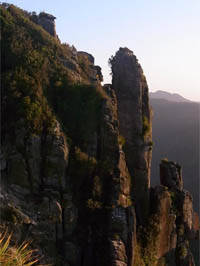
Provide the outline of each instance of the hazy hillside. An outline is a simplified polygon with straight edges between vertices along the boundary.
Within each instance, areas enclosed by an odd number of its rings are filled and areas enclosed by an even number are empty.
[[[160,159],[166,157],[170,160],[178,161],[183,167],[183,176],[185,187],[187,190],[191,191],[194,197],[194,205],[197,210],[199,195],[199,123],[200,111],[198,103],[190,102],[173,102],[162,99],[150,99],[153,110],[153,140],[154,144],[153,148],[152,171],[151,185],[158,184],[159,180],[159,165]]]
[[[169,101],[178,102],[191,102],[191,101],[187,99],[176,93],[170,93],[165,91],[159,90],[155,92],[150,92],[150,98],[155,99],[164,99]]]

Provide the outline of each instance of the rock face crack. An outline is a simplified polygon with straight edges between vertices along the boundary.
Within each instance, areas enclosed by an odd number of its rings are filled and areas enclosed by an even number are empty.
[[[188,242],[198,230],[194,231],[193,221],[194,217],[191,194],[184,191],[180,166],[172,162],[161,162],[161,186],[150,189],[150,176],[152,141],[151,110],[149,105],[148,86],[141,67],[132,51],[127,48],[120,48],[110,60],[112,72],[112,84],[101,85],[103,78],[100,67],[95,65],[95,60],[92,55],[60,42],[56,34],[54,16],[43,12],[38,15],[34,12],[29,13],[6,3],[0,5],[2,18],[2,40],[7,44],[3,46],[3,100],[3,135],[0,156],[2,163],[2,179],[5,183],[6,191],[0,185],[0,228],[13,231],[13,242],[23,241],[26,236],[30,238],[33,249],[37,248],[42,256],[41,265],[91,266],[178,265],[194,265],[193,259]],[[16,31],[19,44],[16,48]],[[199,228],[198,218],[195,218],[197,228]]]
[[[113,76],[112,81],[112,87],[116,93],[118,110],[119,128],[120,133],[125,139],[124,150],[127,164],[131,177],[132,185],[132,189],[131,189],[134,200],[135,199],[138,211],[141,217],[139,217],[140,221],[144,221],[144,219],[148,214],[150,178],[151,154],[151,150],[145,148],[152,139],[151,132],[151,113],[149,105],[148,88],[146,80],[141,67],[132,51],[127,48],[120,48],[115,55],[110,60],[111,67]]]

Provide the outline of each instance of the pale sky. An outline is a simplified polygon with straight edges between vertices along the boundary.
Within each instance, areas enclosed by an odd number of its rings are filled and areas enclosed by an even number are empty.
[[[132,50],[139,60],[146,76],[150,91],[163,90],[174,93],[178,93],[191,100],[200,101],[200,0],[97,0],[59,0],[55,1],[49,0],[11,0],[2,2],[12,3],[25,10],[39,12],[44,11],[57,17],[56,22],[56,27],[57,33],[61,41],[74,45],[77,49],[91,53],[95,58],[95,63],[101,66],[105,83],[111,83],[110,70],[108,64],[108,60],[110,56],[115,54],[119,47],[127,47]]]

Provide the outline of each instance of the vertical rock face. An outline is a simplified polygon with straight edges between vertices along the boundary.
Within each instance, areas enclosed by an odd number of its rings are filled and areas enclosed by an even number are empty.
[[[100,200],[103,204],[102,208],[99,209],[94,224],[88,225],[92,228],[91,231],[90,236],[93,242],[93,249],[95,245],[94,255],[89,257],[89,245],[84,253],[84,265],[107,265],[111,266],[118,265],[131,265],[133,260],[133,254],[136,236],[136,221],[134,208],[131,204],[130,195],[130,176],[127,168],[124,154],[121,143],[119,143],[119,133],[117,115],[117,101],[115,93],[110,86],[105,86],[104,89],[108,97],[108,98],[103,101],[102,108],[101,125],[97,133],[97,158],[100,163],[101,167],[99,171],[100,180],[102,184],[102,190],[103,198]],[[89,243],[91,240],[87,239]],[[104,222],[102,223],[102,218]]]
[[[164,261],[170,265],[195,265],[193,256],[190,249],[189,241],[194,238],[193,229],[193,221],[194,217],[193,210],[192,198],[191,194],[183,189],[183,185],[181,171],[181,167],[176,163],[163,160],[160,165],[160,174],[161,186],[152,189],[151,198],[151,208],[153,209],[153,213],[157,216],[158,223],[156,227],[158,228],[157,233],[155,237],[156,241],[156,252],[159,262]]]
[[[117,98],[119,126],[120,133],[125,139],[125,143],[124,150],[129,171],[131,175],[132,183],[132,194],[136,202],[137,213],[141,220],[148,214],[148,204],[150,181],[151,148],[152,144],[151,129],[151,117],[148,94],[148,88],[146,80],[141,67],[132,51],[127,48],[120,48],[114,57],[110,59],[113,77],[112,80],[112,85],[116,93]]]
[[[82,51],[78,51],[78,57],[82,66],[85,72],[86,71],[89,75],[89,77],[90,83],[95,84],[99,83],[103,81],[103,76],[101,71],[101,67],[99,66],[94,65],[95,61],[94,57],[90,54]],[[89,63],[88,64],[88,66],[86,68],[85,62]],[[87,72],[86,70],[87,68]]]
[[[30,239],[33,248],[37,248],[43,257],[41,264],[76,266],[123,266],[194,265],[193,258],[187,241],[192,237],[193,223],[194,219],[191,194],[183,190],[181,169],[177,164],[165,161],[161,163],[161,186],[151,189],[149,201],[151,150],[152,146],[151,135],[151,117],[148,99],[148,87],[141,68],[132,52],[126,48],[121,48],[110,61],[113,74],[113,84],[102,87],[100,83],[103,79],[100,67],[94,65],[94,56],[84,52],[77,52],[75,48],[64,47],[53,38],[40,29],[39,33],[43,33],[43,38],[49,38],[60,51],[59,57],[53,50],[49,68],[46,63],[44,69],[40,67],[43,60],[28,71],[30,76],[25,75],[30,63],[21,66],[25,70],[17,76],[13,75],[21,62],[13,60],[9,68],[4,70],[4,76],[9,82],[4,84],[3,97],[3,110],[4,116],[2,144],[0,154],[2,177],[0,191],[0,229],[13,231],[14,242]],[[22,13],[22,22],[7,23],[2,35],[8,48],[14,47],[15,39],[11,42],[14,31],[18,27],[18,32],[27,28],[27,33],[37,32],[39,24],[53,36],[56,37],[54,17],[43,12],[39,15]],[[36,34],[36,40],[30,35],[36,47],[47,48],[42,50],[51,50],[49,46],[41,43]],[[29,52],[29,39],[25,50],[16,50],[19,59],[23,53]],[[15,13],[15,8],[8,6],[4,19],[9,18],[7,12]],[[36,58],[46,59],[47,55],[40,52]],[[44,79],[38,84],[41,73],[44,70]],[[13,118],[13,106],[17,106],[14,120]],[[8,25],[13,26],[13,31],[6,31]],[[27,25],[24,15],[32,20]],[[35,66],[38,72],[36,77],[30,73],[35,73]],[[22,40],[26,43],[26,35]],[[6,64],[9,56],[4,59]],[[17,18],[21,17],[17,11]],[[57,70],[52,72],[55,66]],[[23,29],[19,28],[22,23]]]
[[[55,20],[56,18],[52,15],[48,14],[44,12],[41,12],[38,17],[38,24],[42,26],[48,33],[54,37],[58,36],[56,34],[55,24]]]
[[[155,243],[156,257],[157,255],[158,260],[163,260],[160,258],[166,257],[168,261],[170,264],[168,265],[175,265],[175,251],[177,243],[176,222],[175,224],[176,217],[175,213],[172,212],[172,202],[171,195],[167,188],[163,186],[156,186],[158,187],[152,189],[151,192],[151,203],[153,210],[153,214],[156,215],[157,219],[157,223],[156,228],[157,233]]]
[[[41,135],[30,134],[27,130],[25,124],[19,128],[19,120],[16,123],[15,135],[16,137],[12,144],[7,133],[2,144],[2,157],[6,163],[6,167],[1,174],[2,179],[0,195],[1,195],[0,206],[1,221],[0,226],[3,231],[6,225],[12,227],[12,223],[15,223],[14,235],[16,243],[25,239],[33,239],[33,246],[39,248],[40,252],[44,257],[44,263],[50,263],[54,264],[57,255],[56,246],[63,236],[63,225],[65,222],[64,216],[69,219],[66,222],[69,232],[75,226],[76,218],[76,210],[71,201],[65,209],[63,205],[64,197],[71,197],[65,190],[66,186],[66,177],[65,175],[68,164],[69,151],[67,142],[58,122],[56,120],[51,132],[47,132],[43,130]],[[6,189],[2,189],[5,185]]]
[[[172,188],[182,190],[183,188],[183,182],[182,177],[181,168],[177,163],[171,162],[166,161],[168,160],[163,160],[161,164],[160,165],[160,181],[161,185],[169,187],[171,190]]]

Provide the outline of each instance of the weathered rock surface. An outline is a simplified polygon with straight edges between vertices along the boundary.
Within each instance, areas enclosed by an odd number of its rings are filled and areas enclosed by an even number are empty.
[[[7,227],[12,231],[14,230],[14,237],[16,242],[20,243],[26,239],[30,239],[34,248],[39,248],[40,255],[44,256],[44,263],[50,263],[55,264],[55,260],[58,255],[56,247],[63,237],[64,211],[67,218],[66,211],[63,207],[63,192],[66,186],[65,172],[68,166],[68,145],[64,135],[60,128],[60,124],[56,121],[54,127],[50,133],[43,130],[41,135],[31,135],[26,128],[25,124],[19,131],[18,122],[16,123],[15,142],[11,144],[8,136],[5,136],[5,140],[2,144],[2,158],[5,162],[6,168],[3,168],[1,182],[1,199],[0,204],[1,212],[1,227],[4,231]],[[71,212],[70,219],[69,223],[76,220],[76,208],[71,204],[70,210]],[[22,120],[19,124],[22,126]]]
[[[90,81],[90,83],[95,84],[97,84],[103,81],[103,76],[101,71],[101,67],[99,66],[94,65],[95,61],[94,57],[90,54],[79,50],[77,54],[80,62],[80,64],[85,72],[87,72],[88,77]]]
[[[38,24],[42,26],[48,33],[54,37],[57,37],[55,26],[55,19],[57,18],[52,15],[44,12],[42,12],[38,15],[37,20]]]
[[[101,86],[102,76],[100,67],[94,65],[94,56],[84,52],[79,52],[73,47],[60,43],[40,29],[41,37],[47,39],[58,52],[55,63],[54,55],[44,68],[47,72],[43,81],[40,76],[40,66],[37,75],[36,86],[32,89],[31,85],[36,76],[27,73],[24,69],[22,83],[20,71],[15,84],[9,75],[11,67],[17,68],[15,64],[11,64],[4,74],[10,82],[3,91],[4,111],[10,114],[11,123],[4,123],[0,156],[1,164],[0,211],[0,229],[13,231],[13,241],[19,244],[23,241],[29,239],[42,257],[41,263],[53,265],[80,266],[124,266],[195,265],[189,242],[198,235],[198,220],[193,211],[191,194],[183,190],[181,169],[176,163],[166,161],[161,163],[161,185],[151,190],[149,199],[151,152],[152,147],[151,134],[151,115],[148,99],[148,87],[141,68],[132,52],[126,48],[121,48],[110,61],[113,73],[113,84]],[[31,22],[26,26],[37,31],[39,26],[34,27],[32,21],[38,24],[56,38],[54,17],[45,13],[38,15],[19,11],[8,5],[6,9],[14,19],[22,14],[22,20],[25,24],[31,16]],[[13,101],[22,109],[16,120],[12,119],[12,107]],[[37,45],[46,51],[50,47],[41,45],[37,39]],[[61,105],[64,115],[57,112]],[[28,84],[19,92],[24,81]],[[61,90],[65,98],[58,97]],[[53,72],[54,65],[59,69]],[[12,46],[7,38],[7,45]],[[4,19],[8,15],[5,10]],[[5,102],[10,103],[5,108]],[[39,55],[44,58],[42,51]],[[28,19],[24,21],[24,14]],[[50,70],[46,67],[51,64]]]
[[[137,213],[141,222],[148,214],[149,197],[150,177],[151,153],[151,117],[148,94],[148,88],[146,80],[141,67],[132,51],[127,48],[120,48],[114,57],[110,59],[113,77],[112,78],[112,86],[116,93],[118,109],[119,129],[120,133],[125,139],[124,150],[129,171],[131,175],[132,183],[132,196],[136,201]]]
[[[158,229],[155,235],[156,251],[156,256],[160,262],[164,260],[166,264],[163,265],[195,265],[193,256],[189,244],[190,240],[195,238],[193,228],[193,218],[194,220],[192,198],[189,192],[183,190],[183,184],[182,180],[181,167],[175,163],[163,160],[160,166],[160,173],[161,185],[151,190],[151,203],[152,213],[157,216],[157,224],[155,228]]]
[[[183,184],[181,167],[176,163],[172,162],[170,162],[167,160],[163,160],[161,164],[160,165],[160,181],[161,185],[166,186],[171,189],[175,189],[182,190],[183,188]]]
[[[176,218],[176,215],[171,211],[172,209],[172,201],[170,193],[166,188],[167,187],[159,186],[154,189],[153,188],[151,200],[153,203],[153,209],[154,207],[153,213],[157,215],[158,226],[159,232],[156,239],[156,247],[157,251],[156,252],[158,259],[159,259],[167,254],[171,257],[171,262],[173,262],[175,258],[175,250],[177,242],[176,226],[175,222]]]

